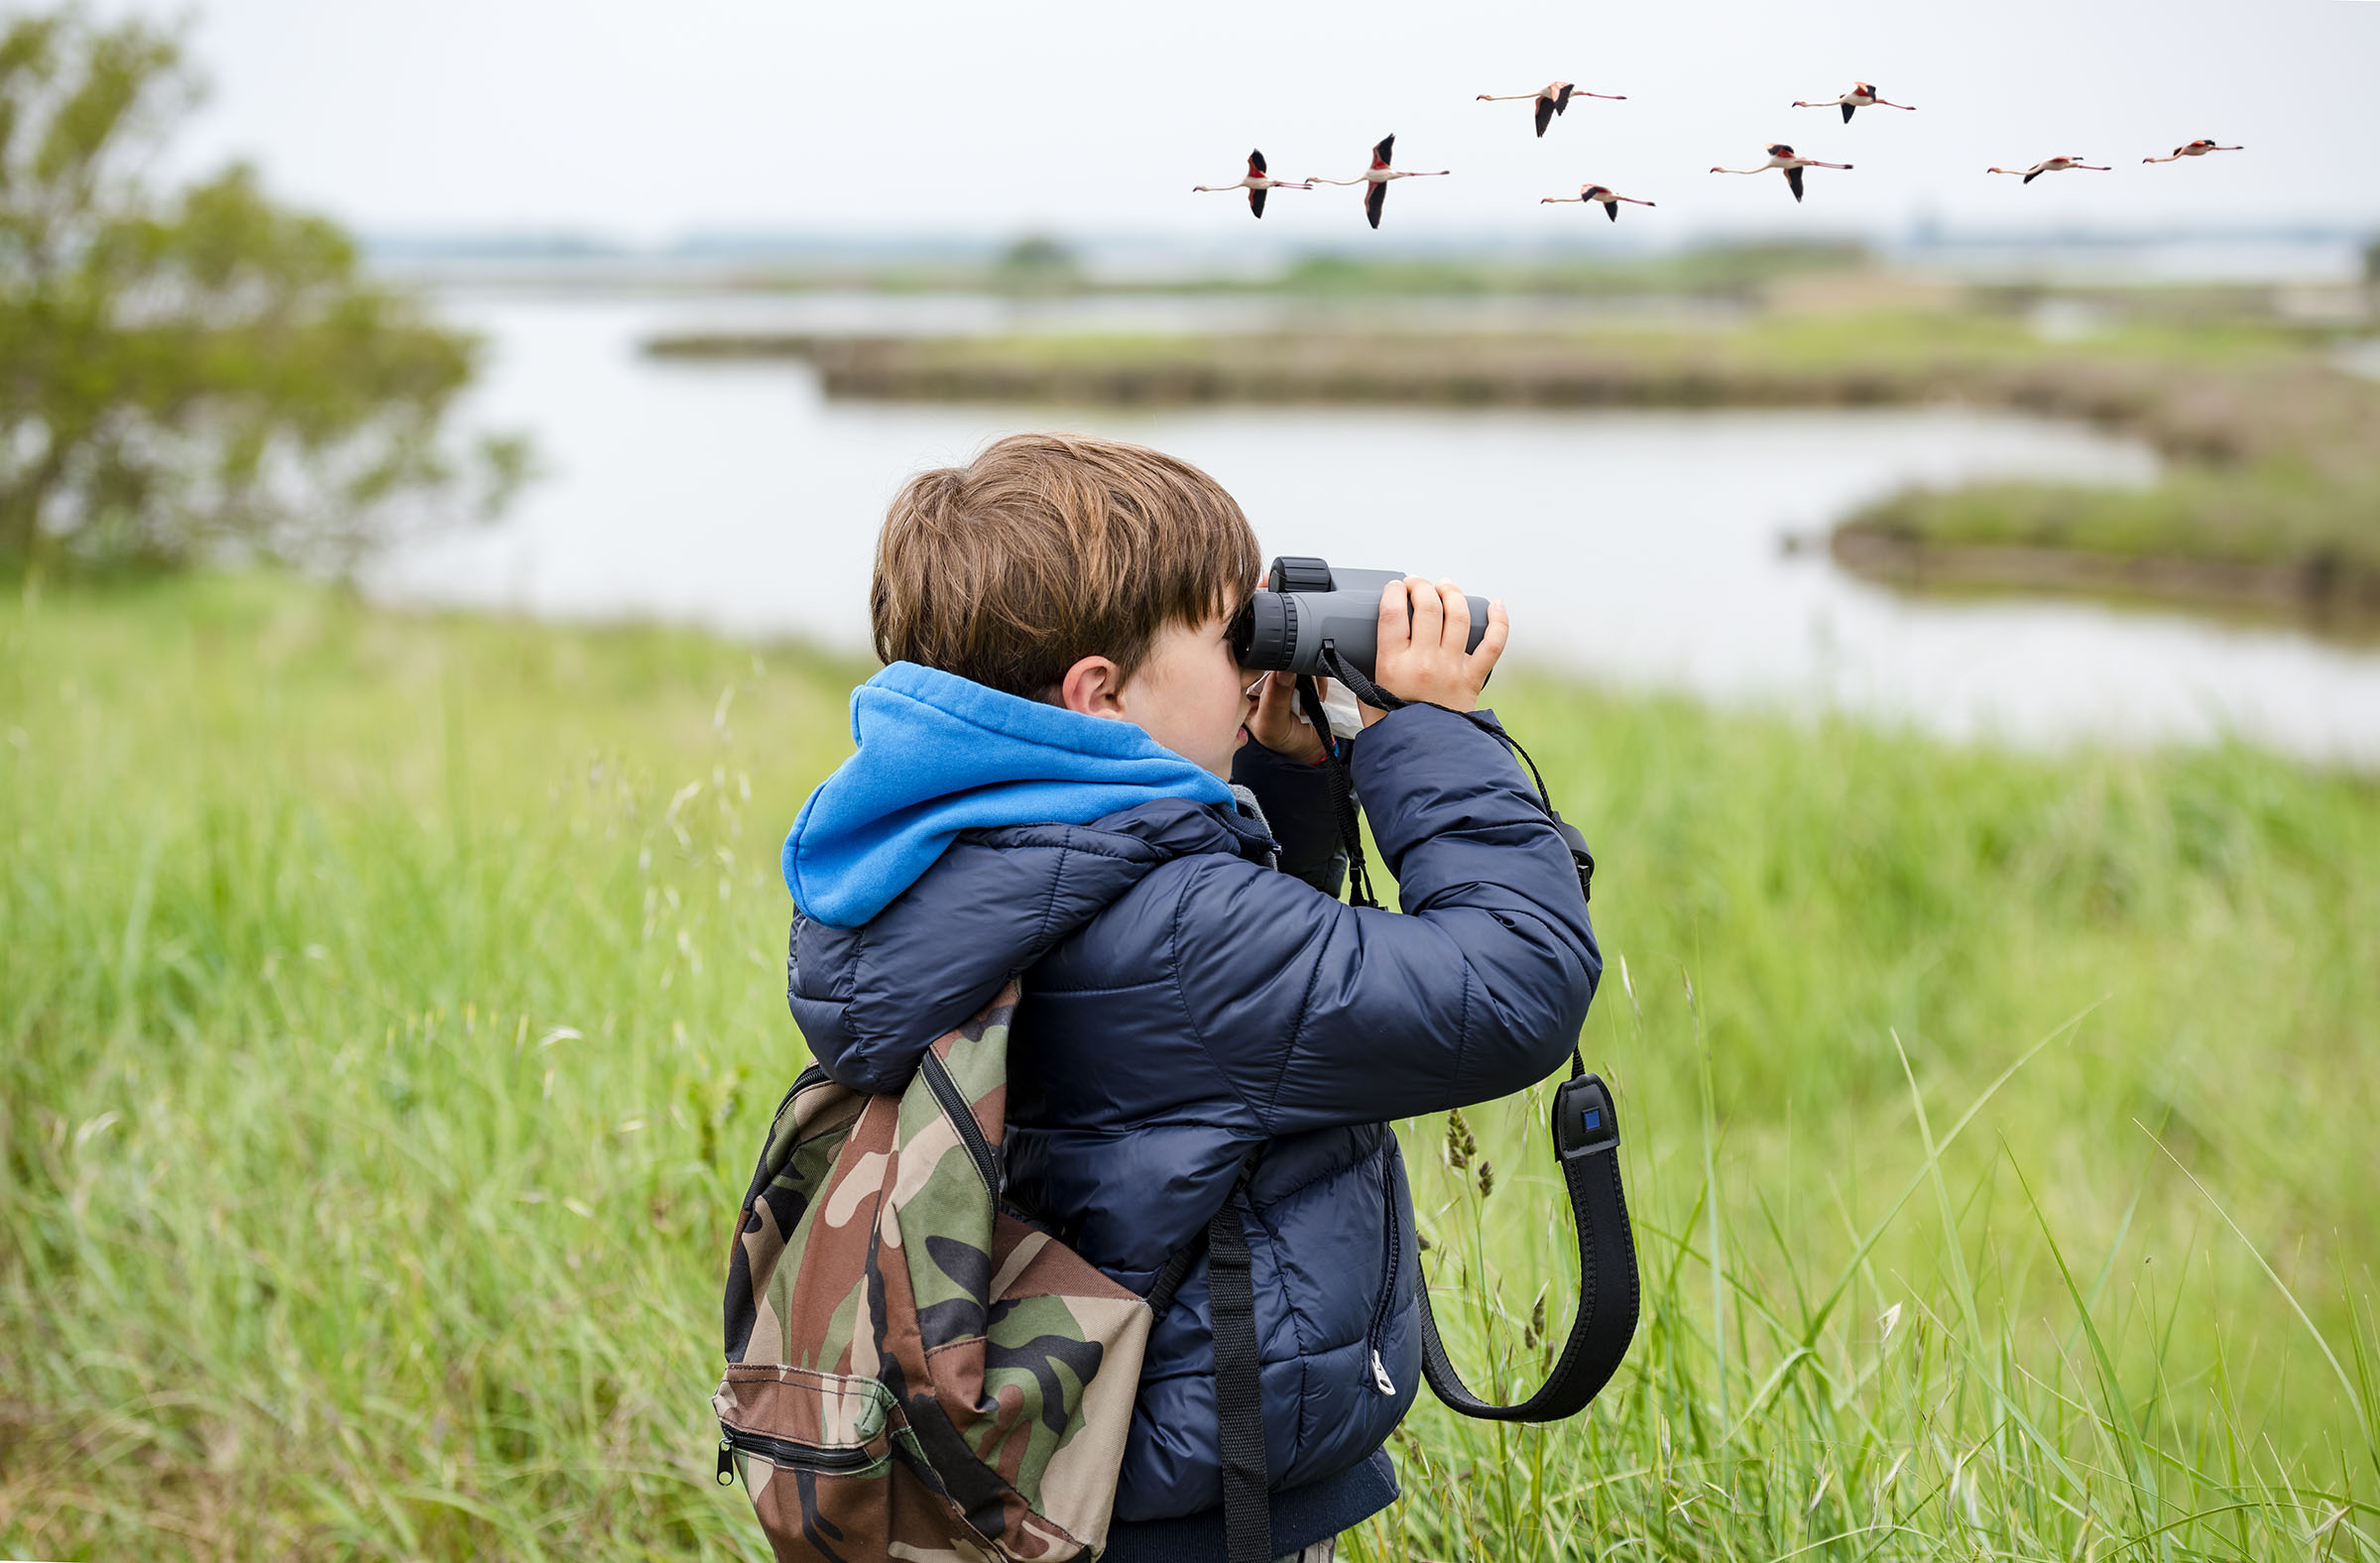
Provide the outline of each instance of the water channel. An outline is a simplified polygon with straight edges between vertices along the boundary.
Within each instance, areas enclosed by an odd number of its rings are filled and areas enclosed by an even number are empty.
[[[2380,653],[2284,629],[2066,600],[1913,598],[1855,579],[1795,540],[1818,538],[1848,508],[1904,485],[2015,474],[2133,486],[2154,480],[2158,457],[2141,443],[2073,424],[1954,408],[1866,412],[1564,413],[1240,408],[1158,412],[830,402],[802,365],[654,361],[637,348],[653,332],[735,323],[936,330],[1012,328],[1015,306],[970,300],[752,301],[451,294],[447,312],[490,335],[494,359],[471,417],[534,434],[546,472],[497,527],[427,540],[383,562],[370,584],[383,597],[579,619],[650,618],[864,649],[871,546],[888,498],[912,471],[964,460],[988,438],[1012,430],[1067,426],[1140,440],[1197,461],[1242,500],[1266,549],[1448,575],[1510,603],[1514,659],[1633,687],[1682,689],[1723,702],[1846,709],[1951,735],[2027,744],[2204,742],[2230,736],[2310,757],[2380,765]],[[1193,301],[1159,317],[1159,329],[1239,323]]]

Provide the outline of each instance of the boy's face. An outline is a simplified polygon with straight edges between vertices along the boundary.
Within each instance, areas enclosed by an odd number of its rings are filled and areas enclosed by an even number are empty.
[[[1059,703],[1082,713],[1131,722],[1161,745],[1226,780],[1252,703],[1246,691],[1249,678],[1238,665],[1227,643],[1229,616],[1219,613],[1196,625],[1169,624],[1156,635],[1145,659],[1126,682],[1116,683],[1116,663],[1102,657],[1086,658],[1074,664],[1061,687]]]

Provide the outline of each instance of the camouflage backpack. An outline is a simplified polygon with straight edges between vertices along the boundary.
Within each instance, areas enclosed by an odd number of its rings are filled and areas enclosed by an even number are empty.
[[[835,1084],[813,1065],[798,1079],[776,1114],[731,1248],[725,1310],[727,1370],[713,1402],[721,1423],[719,1482],[731,1486],[739,1469],[777,1559],[1058,1560],[1097,1556],[1105,1542],[1153,1310],[1055,1240],[999,1208],[1009,1030],[1018,992],[1012,981],[984,1012],[934,1042],[901,1095],[866,1097]]]

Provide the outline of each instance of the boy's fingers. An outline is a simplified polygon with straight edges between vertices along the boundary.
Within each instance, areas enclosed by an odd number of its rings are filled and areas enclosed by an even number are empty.
[[[1401,649],[1412,637],[1412,626],[1410,622],[1408,582],[1394,579],[1383,586],[1376,632],[1376,653],[1384,654],[1392,649]]]
[[[1412,607],[1411,640],[1415,645],[1426,648],[1439,646],[1443,636],[1444,606],[1438,591],[1432,583],[1421,577],[1408,576],[1405,583],[1410,589]]]
[[[1490,602],[1488,617],[1488,624],[1479,647],[1472,655],[1473,664],[1483,677],[1496,662],[1507,642],[1509,629],[1508,617],[1502,600],[1498,599]]]
[[[1436,584],[1445,617],[1444,644],[1460,655],[1468,651],[1471,620],[1468,599],[1451,579],[1443,579]]]

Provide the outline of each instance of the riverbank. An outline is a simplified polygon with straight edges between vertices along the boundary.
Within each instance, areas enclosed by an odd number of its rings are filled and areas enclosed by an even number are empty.
[[[1839,564],[1861,577],[1916,591],[2059,594],[2185,606],[2265,621],[2296,622],[2329,636],[2367,640],[2380,625],[2380,561],[2310,527],[2296,543],[2284,534],[2253,540],[2223,534],[2202,517],[2155,529],[2131,526],[2133,510],[2158,504],[2165,496],[2123,496],[2038,484],[1989,484],[1949,491],[1911,490],[1864,508],[1829,535],[1828,549]],[[2247,507],[2276,498],[2243,487],[2235,502]],[[2026,525],[2026,519],[2054,516],[2049,525]]]
[[[650,350],[678,359],[793,357],[814,365],[831,397],[1167,408],[1227,402],[1558,408],[1873,407],[1951,402],[2088,421],[2149,439],[2170,462],[2165,481],[2145,492],[2011,483],[1893,495],[1844,521],[1835,550],[1846,567],[1889,581],[1958,578],[2139,596],[2351,619],[2380,613],[2380,385],[2345,372],[2318,337],[2265,324],[2141,317],[2079,344],[2044,341],[2022,317],[1964,309],[1769,316],[1722,331],[1616,327],[1597,335],[1318,331],[1181,336],[841,337],[738,333],[661,337]]]
[[[774,849],[803,794],[843,757],[855,661],[681,633],[375,612],[340,594],[252,577],[8,594],[0,603],[0,1555],[732,1558],[760,1555],[742,1495],[711,1484],[720,1239],[772,1106],[804,1057],[780,1004],[785,903]],[[1496,700],[1598,851],[1596,917],[1609,967],[1583,1044],[1619,1091],[1647,1299],[1636,1350],[1590,1419],[1541,1430],[1468,1422],[1423,1405],[1393,1447],[1408,1497],[1350,1540],[1350,1559],[1602,1555],[1917,1560],[1953,1547],[2008,1555],[2309,1555],[2380,1522],[2363,1482],[2380,1449],[2352,1365],[2380,1354],[2359,1256],[2376,1251],[2380,1025],[2380,787],[2246,750],[2029,758],[1842,721],[1796,723],[1515,673]],[[1508,1389],[1542,1367],[1532,1305],[1570,1294],[1541,1105],[1520,1099],[1469,1113],[1494,1187],[1446,1166],[1439,1120],[1402,1126],[1441,1309],[1466,1373]]]

